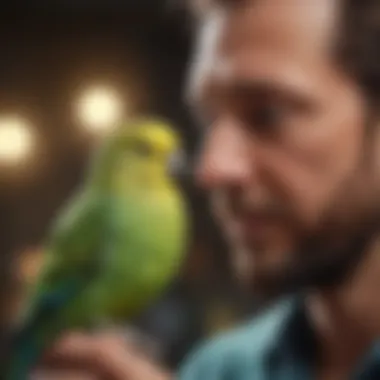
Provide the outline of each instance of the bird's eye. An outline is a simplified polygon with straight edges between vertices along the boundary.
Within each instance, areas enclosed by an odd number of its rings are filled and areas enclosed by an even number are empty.
[[[144,142],[140,141],[139,141],[134,144],[134,151],[140,156],[147,157],[152,155],[152,149],[150,145]]]

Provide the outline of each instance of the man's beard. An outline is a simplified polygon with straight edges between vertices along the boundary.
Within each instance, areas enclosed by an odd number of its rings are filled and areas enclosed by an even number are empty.
[[[301,220],[292,219],[289,214],[288,224],[294,223],[299,236],[298,243],[293,250],[286,255],[281,255],[286,259],[272,268],[254,268],[254,254],[253,257],[253,272],[249,279],[248,285],[251,292],[260,298],[269,299],[282,295],[302,291],[313,288],[324,289],[334,288],[347,281],[352,275],[368,254],[374,241],[377,237],[380,225],[380,205],[378,200],[377,187],[369,178],[371,173],[361,167],[357,171],[339,186],[329,206],[320,218],[319,227],[306,231],[302,226]]]
[[[367,219],[350,225],[350,228],[343,228],[339,231],[332,225],[326,224],[323,230],[303,238],[297,248],[287,256],[289,260],[271,269],[255,272],[250,280],[249,287],[255,296],[264,300],[313,288],[322,289],[334,288],[345,282],[354,274],[356,269],[366,256],[378,232],[380,217],[373,211],[373,215],[368,215]]]
[[[296,292],[310,288],[332,288],[342,283],[352,275],[357,267],[364,257],[371,240],[372,234],[364,234],[350,239],[349,245],[341,249],[330,248],[311,240],[306,244],[304,244],[302,258],[286,264],[269,273],[259,275],[253,279],[253,285],[262,296],[268,297],[272,297],[283,294]],[[297,253],[298,258],[302,253]]]

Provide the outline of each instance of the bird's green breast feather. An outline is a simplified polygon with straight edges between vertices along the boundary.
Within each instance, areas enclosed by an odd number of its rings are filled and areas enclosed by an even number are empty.
[[[149,299],[159,292],[179,269],[185,252],[187,233],[187,221],[185,207],[180,196],[175,193],[166,193],[162,192],[148,197],[131,197],[117,202],[117,208],[111,212],[114,225],[113,236],[116,247],[110,251],[107,265],[108,269],[107,274],[110,288],[114,290],[111,294],[115,299],[115,303],[124,302],[123,297],[128,298],[128,303],[131,308],[139,308],[140,303],[149,302]]]
[[[180,267],[186,248],[188,227],[185,205],[179,193],[172,191],[134,194],[130,196],[100,200],[101,205],[101,224],[106,227],[106,231],[99,230],[98,222],[84,218],[85,223],[96,223],[95,233],[91,234],[92,229],[87,230],[88,236],[81,238],[94,242],[88,246],[98,246],[101,250],[100,254],[94,250],[87,252],[89,258],[95,254],[94,261],[101,259],[100,272],[72,299],[61,306],[60,317],[70,325],[85,324],[94,319],[103,317],[112,319],[119,317],[126,318],[133,315],[149,304],[157,296],[176,274]],[[76,269],[75,259],[71,271],[69,267],[61,273],[67,278],[75,272],[80,275]],[[57,287],[52,283],[43,281],[41,291],[47,292]],[[82,243],[76,229],[72,237],[81,247]],[[60,279],[57,285],[60,289],[64,284],[60,281],[65,281],[62,276],[52,278]],[[74,252],[51,252],[55,255],[69,255]],[[56,265],[48,266],[55,272]],[[72,249],[78,246],[73,241]],[[60,262],[57,256],[55,262]]]
[[[106,318],[114,319],[131,317],[139,312],[157,297],[178,271],[185,253],[187,238],[187,222],[185,206],[179,193],[174,192],[156,192],[152,194],[136,194],[128,197],[109,199],[108,204],[107,217],[108,221],[107,236],[108,245],[103,254],[101,272],[83,293],[74,300],[68,308],[65,318],[72,320],[83,317],[88,313],[96,314],[101,319],[103,314]]]

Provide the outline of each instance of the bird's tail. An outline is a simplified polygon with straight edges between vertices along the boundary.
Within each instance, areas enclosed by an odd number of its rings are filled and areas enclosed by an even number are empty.
[[[45,347],[44,341],[42,338],[40,329],[36,329],[32,324],[24,327],[21,331],[16,332],[8,341],[8,348],[6,354],[5,352],[2,368],[3,369],[1,379],[6,380],[29,380],[31,371],[43,352]]]

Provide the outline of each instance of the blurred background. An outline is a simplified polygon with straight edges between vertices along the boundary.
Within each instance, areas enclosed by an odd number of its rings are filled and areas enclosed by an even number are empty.
[[[193,155],[200,137],[182,101],[182,95],[191,47],[191,23],[183,7],[163,0],[33,0],[4,2],[0,11],[0,178],[1,322],[2,332],[6,332],[23,299],[25,289],[38,273],[43,243],[50,224],[58,210],[81,182],[91,151],[96,143],[123,114],[130,115],[144,113],[162,116],[172,121],[183,135],[189,155]],[[249,312],[252,307],[237,290],[228,266],[226,250],[207,212],[206,198],[189,182],[181,184],[193,209],[194,232],[187,259],[181,274],[158,302],[135,322],[138,327],[158,342],[163,359],[169,365],[174,367],[194,344],[204,337],[229,327]]]

